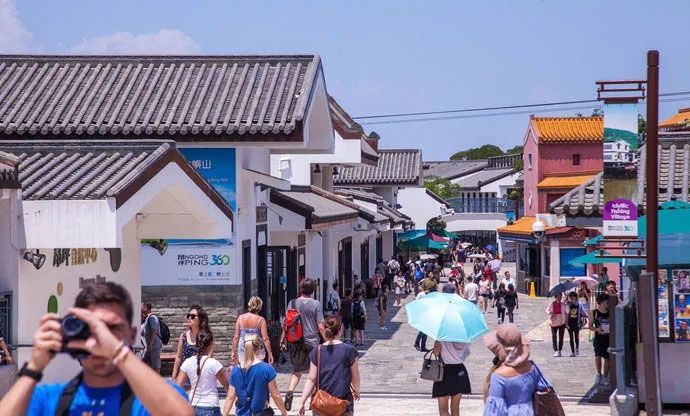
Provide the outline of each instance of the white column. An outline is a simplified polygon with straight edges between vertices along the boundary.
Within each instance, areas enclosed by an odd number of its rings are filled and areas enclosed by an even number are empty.
[[[550,240],[550,268],[549,272],[550,280],[550,289],[556,285],[560,283],[560,245],[558,240]]]

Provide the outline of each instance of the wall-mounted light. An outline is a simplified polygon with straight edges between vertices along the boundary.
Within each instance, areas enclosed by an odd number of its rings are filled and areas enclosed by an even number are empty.
[[[321,173],[320,165],[319,164],[315,164],[315,166],[313,172],[313,173],[317,174]]]
[[[35,252],[28,251],[23,254],[23,259],[33,264],[36,270],[39,270],[44,264],[46,259],[45,255],[40,253],[38,249],[36,249]]]

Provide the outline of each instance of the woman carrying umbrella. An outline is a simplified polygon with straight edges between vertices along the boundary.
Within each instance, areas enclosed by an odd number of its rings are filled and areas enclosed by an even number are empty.
[[[470,380],[464,362],[470,354],[469,343],[439,341],[435,341],[433,349],[433,354],[444,362],[443,380],[433,382],[432,393],[432,397],[437,399],[439,412],[441,416],[459,415],[460,409],[460,401],[463,394],[471,394]]]

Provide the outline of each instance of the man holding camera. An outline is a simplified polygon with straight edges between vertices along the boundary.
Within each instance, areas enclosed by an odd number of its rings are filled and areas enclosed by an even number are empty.
[[[39,328],[34,335],[34,344],[30,360],[21,369],[17,380],[9,392],[0,400],[0,415],[43,415],[47,416],[120,415],[144,416],[149,415],[194,415],[183,391],[169,384],[133,354],[130,348],[138,333],[137,329],[132,327],[133,311],[131,298],[125,288],[110,281],[105,284],[89,285],[80,292],[69,315],[61,320],[56,314],[47,314],[42,317]],[[84,371],[69,383],[36,386],[42,377],[42,373],[58,352],[68,352],[78,358]]]

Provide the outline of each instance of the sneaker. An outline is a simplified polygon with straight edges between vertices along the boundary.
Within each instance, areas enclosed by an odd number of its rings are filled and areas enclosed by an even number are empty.
[[[562,357],[562,352],[560,351],[558,351],[558,357]]]
[[[610,384],[610,381],[608,376],[604,376],[603,378],[602,376],[601,383],[602,385],[607,386]]]
[[[601,384],[602,380],[602,376],[598,374],[597,374],[595,378],[595,384]]]
[[[500,325],[501,323],[500,317],[498,320],[497,318],[497,324]]]
[[[569,357],[575,357],[576,355],[574,352],[570,354]]]
[[[580,352],[579,354],[579,349],[576,349],[575,354],[577,356],[579,356]]]
[[[556,357],[557,357],[561,354],[558,352],[554,352],[553,356]]]
[[[293,393],[292,391],[288,391],[286,394],[285,400],[284,403],[287,411],[291,410],[293,398]]]

